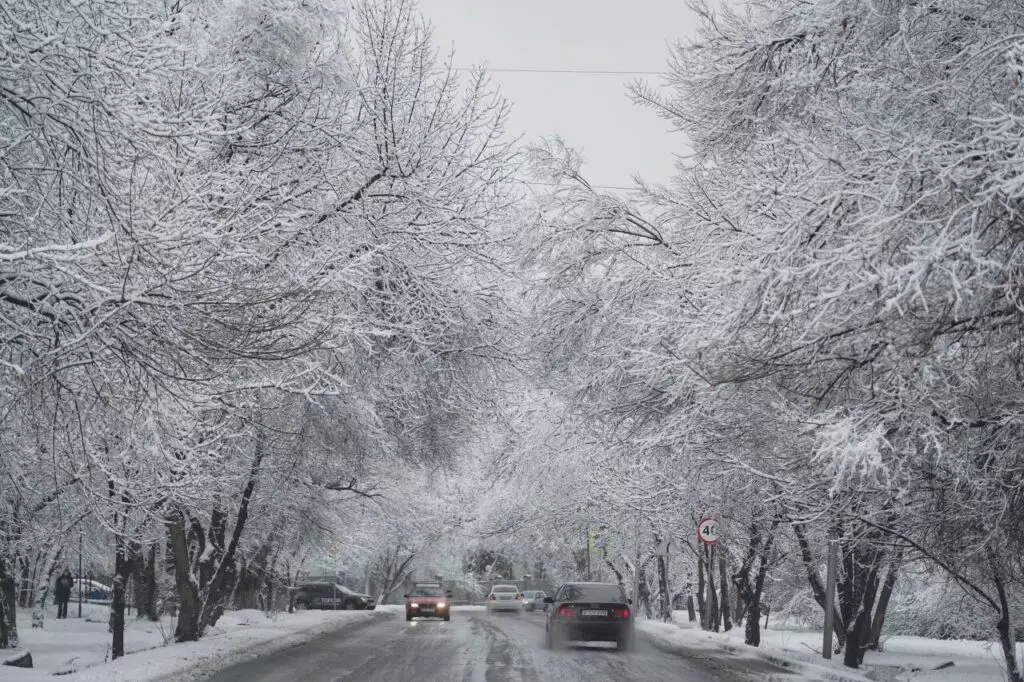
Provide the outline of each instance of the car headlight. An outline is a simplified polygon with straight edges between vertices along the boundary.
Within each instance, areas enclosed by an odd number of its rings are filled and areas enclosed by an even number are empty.
[[[438,602],[437,604],[437,608],[444,608],[446,607],[446,603],[444,602]]]
[[[411,609],[412,608],[418,608],[419,606],[419,604],[414,602],[410,604]]]

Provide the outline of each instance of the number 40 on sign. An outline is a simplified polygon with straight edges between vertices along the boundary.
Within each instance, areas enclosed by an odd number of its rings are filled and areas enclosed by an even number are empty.
[[[697,527],[697,532],[698,540],[703,543],[709,545],[714,545],[718,542],[719,536],[716,519],[708,516],[701,519]]]

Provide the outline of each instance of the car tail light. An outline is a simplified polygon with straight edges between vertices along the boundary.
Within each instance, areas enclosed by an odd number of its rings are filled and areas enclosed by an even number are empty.
[[[631,616],[630,609],[627,607],[623,608],[614,609],[613,613],[614,617],[622,619],[627,619]]]
[[[493,593],[491,593],[488,598],[490,600],[494,600],[496,599],[496,595]]]
[[[522,599],[522,595],[521,594],[517,592],[515,595],[514,599],[516,600],[520,600]]]
[[[561,618],[569,618],[575,616],[575,608],[568,606],[563,606],[558,609],[557,616]]]

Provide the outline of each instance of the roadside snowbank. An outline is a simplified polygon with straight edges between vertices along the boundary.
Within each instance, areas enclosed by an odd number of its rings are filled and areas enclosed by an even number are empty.
[[[767,662],[786,670],[785,674],[764,673],[762,679],[766,682],[787,680],[791,681],[866,682],[869,678],[854,671],[848,671],[839,664],[829,665],[827,661],[813,662],[804,657],[794,656],[789,651],[777,651],[765,646],[756,649],[743,644],[742,632],[738,640],[730,637],[735,630],[728,633],[706,633],[688,623],[666,623],[638,619],[636,625],[638,630],[646,635],[654,646],[662,650],[691,656],[694,651],[708,651],[723,652],[739,659]]]
[[[28,670],[5,667],[0,676],[5,682],[35,682],[54,679],[56,673],[69,682],[148,682],[196,679],[217,669],[282,649],[298,645],[325,633],[363,625],[389,615],[374,611],[308,611],[291,614],[244,610],[227,612],[207,635],[198,642],[173,644],[173,626],[169,618],[153,623],[132,617],[127,619],[125,638],[127,656],[109,663],[110,634],[107,629],[107,608],[94,607],[83,612],[84,619],[70,618],[66,620],[47,619],[45,630],[21,629],[21,645],[32,652],[35,668]]]
[[[867,679],[890,682],[993,682],[1005,680],[1001,654],[995,642],[943,640],[906,636],[883,638],[883,651],[867,653],[864,666],[859,672],[843,667],[839,656],[827,661],[820,657],[822,635],[820,631],[805,629],[763,629],[761,646],[757,649],[745,646],[743,628],[734,628],[727,633],[707,633],[687,620],[686,611],[675,613],[675,623],[638,621],[638,628],[649,635],[655,645],[665,649],[684,647],[690,649],[711,648],[738,656],[766,660],[791,670],[805,680],[859,681]],[[935,668],[949,662],[953,665],[940,671]],[[1018,656],[1024,653],[1024,644],[1020,644]]]

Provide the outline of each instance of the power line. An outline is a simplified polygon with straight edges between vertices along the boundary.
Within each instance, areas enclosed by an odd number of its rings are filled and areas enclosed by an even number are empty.
[[[540,69],[518,68],[500,68],[478,67],[487,72],[506,73],[558,74],[565,74],[610,75],[663,76],[668,74],[666,72],[654,71],[596,70],[574,69]],[[471,71],[478,70],[477,67],[451,67],[456,71]]]

